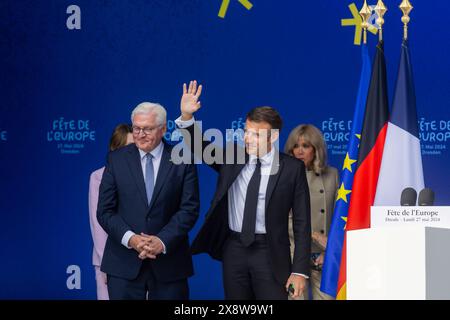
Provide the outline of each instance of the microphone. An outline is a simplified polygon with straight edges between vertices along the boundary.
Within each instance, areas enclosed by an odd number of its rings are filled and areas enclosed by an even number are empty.
[[[434,203],[434,198],[435,196],[433,191],[429,188],[425,188],[419,192],[418,205],[421,206],[432,206]]]
[[[401,196],[400,202],[401,206],[414,206],[416,205],[417,193],[415,189],[410,187],[409,187],[407,188],[406,188],[402,191]]]

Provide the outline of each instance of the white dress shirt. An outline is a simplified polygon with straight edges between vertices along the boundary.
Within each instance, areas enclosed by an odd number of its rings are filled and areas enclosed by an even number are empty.
[[[246,196],[248,185],[256,167],[257,158],[253,155],[250,155],[249,162],[244,167],[236,179],[228,190],[228,206],[229,228],[233,231],[238,232],[242,232],[242,227],[245,203]],[[261,164],[261,179],[259,189],[257,207],[255,233],[258,234],[266,234],[265,219],[265,213],[266,193],[275,152],[273,147],[270,152],[260,158]]]
[[[154,183],[155,185],[161,161],[164,145],[161,140],[159,145],[149,153],[152,155],[152,159],[146,157],[147,153],[140,149],[138,149],[140,157],[141,165],[143,173],[143,177],[145,177],[146,171],[146,161],[152,161],[153,166],[154,170]],[[129,230],[124,235],[121,242],[124,246],[130,249],[132,248],[128,244],[131,237],[136,234],[133,231]],[[166,249],[164,243],[160,240],[163,245],[163,253],[166,253]]]

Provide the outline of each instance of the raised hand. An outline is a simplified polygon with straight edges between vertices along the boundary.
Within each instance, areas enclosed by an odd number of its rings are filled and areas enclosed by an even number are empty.
[[[202,85],[197,86],[197,81],[195,80],[189,82],[189,86],[188,88],[185,82],[183,85],[183,93],[180,104],[182,120],[186,121],[191,119],[193,115],[201,106],[200,101],[198,101],[202,91]]]

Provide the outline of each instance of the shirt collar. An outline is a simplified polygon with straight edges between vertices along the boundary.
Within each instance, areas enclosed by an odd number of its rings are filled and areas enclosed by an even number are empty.
[[[161,141],[158,145],[158,146],[153,149],[150,153],[153,157],[153,158],[157,159],[161,157],[163,149],[163,142]],[[143,159],[147,154],[148,153],[138,148],[140,156],[140,159],[143,160]]]
[[[259,158],[262,166],[271,165],[273,161],[275,153],[275,149],[273,145],[272,146],[271,151],[263,156],[264,157]],[[250,155],[249,159],[249,163],[254,164],[256,164],[256,158],[258,158],[254,155]]]

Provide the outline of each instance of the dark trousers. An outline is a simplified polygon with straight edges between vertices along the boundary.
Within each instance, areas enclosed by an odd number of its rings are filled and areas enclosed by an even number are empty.
[[[232,232],[224,247],[223,262],[223,276],[225,295],[225,299],[230,300],[288,300],[288,294],[285,289],[284,285],[277,282],[273,274],[269,259],[269,250],[265,235],[256,235],[256,240],[248,248],[242,245],[239,238],[239,233]]]
[[[187,279],[184,279],[172,282],[162,282],[157,279],[154,274],[148,259],[145,259],[143,263],[140,271],[136,279],[130,280],[125,279],[108,275],[107,282],[108,291],[110,300],[185,300],[189,299],[189,292]]]

